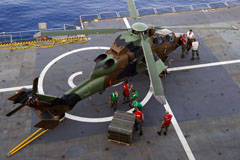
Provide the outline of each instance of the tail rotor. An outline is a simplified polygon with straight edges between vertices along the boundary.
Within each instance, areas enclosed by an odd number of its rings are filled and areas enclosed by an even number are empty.
[[[33,82],[33,86],[32,90],[24,88],[20,90],[19,90],[13,95],[8,98],[8,100],[13,101],[14,104],[18,103],[22,104],[21,105],[17,107],[5,115],[7,116],[8,116],[8,117],[12,115],[28,104],[33,102],[36,96],[38,83],[38,78],[35,78]]]

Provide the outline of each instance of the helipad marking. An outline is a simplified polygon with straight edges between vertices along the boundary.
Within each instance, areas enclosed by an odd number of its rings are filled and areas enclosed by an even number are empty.
[[[131,29],[131,27],[126,17],[123,18],[125,24],[127,28],[127,29]]]
[[[20,86],[8,88],[4,88],[0,89],[0,92],[5,92],[18,90],[22,88],[28,88],[26,89],[32,88],[32,85],[28,85],[26,86]]]
[[[78,75],[81,75],[82,73],[82,71],[78,72],[77,72],[70,76],[68,80],[68,83],[71,88],[73,88],[77,86],[73,83],[73,79]],[[152,96],[152,92],[149,90],[147,94],[143,100],[141,102],[142,105],[144,106],[148,101],[151,97]],[[68,116],[72,118],[69,119],[73,119],[77,121],[78,118],[77,117],[79,116]],[[120,83],[113,85],[112,87],[118,86],[122,84],[124,82],[120,82]],[[132,109],[131,109],[128,111],[126,112],[132,113],[134,109],[133,107]],[[111,119],[109,117],[110,122],[112,120],[112,116]],[[103,120],[99,119],[101,120],[99,121],[105,121]]]
[[[82,71],[78,72],[77,72],[73,74],[69,77],[68,82],[69,86],[72,88],[76,87],[77,86],[73,83],[73,79],[77,76],[82,74]],[[142,101],[141,104],[144,106],[152,95],[152,93],[150,91],[149,89],[149,91],[145,97]],[[71,115],[71,116],[66,117],[73,120],[79,121],[78,118],[80,117],[76,116]],[[100,117],[98,122],[105,122],[106,119],[102,119]],[[114,85],[111,87],[115,87],[120,85],[124,82],[120,82],[120,83]],[[132,110],[131,108],[128,112],[127,110],[128,113],[132,113],[134,109],[133,107]],[[110,122],[111,121],[113,117],[109,117],[107,118]],[[83,119],[86,121],[87,121],[87,118]],[[91,119],[90,121],[92,121]]]
[[[179,139],[187,155],[189,160],[195,160],[195,158],[191,150],[191,149],[188,144],[179,125],[178,124],[178,123],[170,107],[168,102],[167,101],[166,99],[166,104],[164,106],[165,109],[169,111],[169,114],[170,112],[173,116],[171,122],[174,128],[175,129]]]
[[[182,145],[187,155],[190,160],[195,160],[195,158],[183,134],[179,125],[178,124],[176,119],[167,101],[166,100],[166,104],[164,106],[166,110],[167,110],[173,115],[172,122],[173,125],[179,138]],[[71,51],[59,56],[52,61],[45,67],[41,73],[39,78],[39,82],[38,86],[40,94],[44,94],[43,87],[43,80],[45,75],[50,67],[56,62],[64,57],[80,51],[88,50],[93,49],[109,49],[109,47],[89,47],[87,48],[83,48]],[[229,64],[240,63],[240,59],[238,60],[233,60],[220,62],[216,62],[204,64],[195,65],[179,67],[171,68],[168,69],[168,71],[177,71],[191,69],[198,68],[215,66]],[[111,117],[97,118],[88,118],[75,116],[70,114],[66,113],[66,117],[73,120],[85,122],[104,122],[111,121],[112,119],[112,115]],[[32,84],[27,86],[21,86],[17,87],[7,88],[0,89],[0,92],[4,92],[17,90],[23,88],[32,88]],[[148,102],[152,95],[152,91],[151,93],[150,89],[146,96],[141,103],[142,103],[143,106]],[[77,72],[69,77],[68,82],[71,81],[71,86],[75,86],[73,83],[73,78],[77,75],[82,74],[82,72]],[[132,109],[127,112],[132,112],[133,109]]]
[[[78,71],[80,72],[77,72],[73,74],[69,77],[68,82],[69,86],[72,88],[76,87],[77,86],[73,83],[73,79],[77,76],[80,75],[82,75],[82,71]]]
[[[118,83],[114,85],[111,86],[115,87],[120,85],[124,82],[119,82],[121,83]]]
[[[173,115],[172,122],[173,125],[179,138],[182,145],[187,155],[190,160],[195,160],[194,156],[180,128],[170,107],[166,99],[166,103],[164,106],[166,110],[167,110]],[[65,116],[67,118],[78,121],[85,122],[93,122],[91,123],[98,122],[104,122],[111,121],[113,117],[112,116],[108,117],[100,118],[91,118],[81,117],[73,115],[66,113]],[[46,73],[51,66],[56,62],[62,58],[66,56],[80,51],[93,49],[90,47],[88,48],[84,48],[71,51],[64,54],[63,55],[65,56],[60,55],[48,64],[52,64],[45,67],[40,75],[39,79],[41,80],[39,84],[43,82],[43,79]],[[149,89],[149,91],[141,103],[142,103],[143,106],[149,101],[152,95],[153,94],[151,90]],[[82,74],[82,72],[77,72],[69,77],[68,82],[71,81],[70,85],[71,84],[74,88],[73,78],[77,75]],[[43,85],[37,87],[42,90],[42,94],[44,94],[43,87]],[[131,112],[134,110],[132,109],[127,112]],[[96,48],[99,49],[103,49],[101,48]],[[39,91],[41,92],[40,89]],[[152,87],[148,87],[150,88]],[[43,73],[45,74],[42,74]]]
[[[145,106],[146,104],[150,99],[152,95],[153,94],[151,90],[149,88],[149,90],[147,94],[144,98],[140,103],[143,105],[141,106]],[[134,111],[134,108],[130,109],[129,111],[126,112],[131,113]]]
[[[232,64],[236,63],[240,63],[240,59],[236,60],[232,60],[219,62],[205,63],[207,64],[192,65],[188,66],[176,67],[167,69],[167,71],[176,71],[185,70],[198,68],[209,67],[221,65]]]
[[[56,62],[69,55],[82,51],[91,50],[95,50],[100,49],[107,50],[111,48],[107,47],[85,47],[87,48],[82,48],[70,51],[63,54],[59,56],[54,59],[49,63],[47,64],[40,74],[38,84],[38,90],[40,94],[44,94],[43,85],[43,80],[46,74],[50,67],[56,63]],[[68,113],[65,113],[65,117],[73,120],[77,120],[75,119],[76,117],[78,121],[85,122],[104,122],[111,121],[112,115],[111,117],[97,118],[90,118],[75,116]]]
[[[71,51],[63,54],[59,56],[54,59],[49,63],[47,64],[40,74],[38,84],[38,90],[40,94],[44,94],[43,87],[43,80],[46,74],[50,67],[56,63],[56,62],[65,57],[74,53],[76,53],[82,51],[98,49],[102,49],[106,50],[111,48],[107,47],[85,47],[87,48],[82,48],[74,50]],[[68,113],[67,114],[66,112],[65,117],[70,119],[79,121],[84,122],[107,122],[112,120],[112,116],[108,117],[100,118],[90,118],[75,116]],[[149,98],[146,102],[150,99],[150,96]]]
[[[70,51],[63,54],[59,56],[54,59],[49,63],[47,64],[40,74],[38,84],[38,90],[40,94],[44,94],[43,87],[43,80],[47,72],[51,66],[61,59],[65,57],[74,53],[81,52],[79,51],[93,50],[102,49],[107,50],[111,48],[107,47],[85,47],[87,48],[82,48]]]
[[[56,63],[56,62],[65,57],[74,53],[77,53],[81,51],[92,50],[97,49],[101,49],[106,50],[111,48],[108,47],[85,47],[87,48],[82,48],[74,50],[71,51],[63,54],[59,56],[54,59],[49,63],[47,64],[40,74],[38,84],[38,90],[40,94],[44,94],[43,87],[43,80],[46,74],[50,67]],[[89,118],[83,117],[72,115],[68,113],[65,113],[65,117],[74,120],[84,122],[90,122],[94,123],[101,122],[107,122],[112,120],[112,116],[100,118]],[[147,101],[151,98],[151,95],[148,93],[147,95],[141,103],[145,103],[146,105]],[[75,86],[73,82],[72,82],[74,86]]]
[[[73,80],[76,76],[81,75],[82,75],[82,71],[78,71],[80,72],[77,72],[73,74],[69,77],[68,82],[69,86],[72,88],[76,87],[76,86],[73,82]],[[115,87],[120,85],[124,82],[121,82],[119,83],[111,86],[114,87]]]
[[[204,64],[194,65],[179,67],[168,68],[167,70],[171,72],[176,71],[187,70],[206,67],[211,67],[216,66],[229,64],[240,63],[240,59],[237,60],[233,60],[218,62],[206,63]],[[19,86],[15,87],[5,88],[0,89],[0,92],[5,92],[17,90],[23,88],[32,88],[32,85],[28,85],[26,86]]]

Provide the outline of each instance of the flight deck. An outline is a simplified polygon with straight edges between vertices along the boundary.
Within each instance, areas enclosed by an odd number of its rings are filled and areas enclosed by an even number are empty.
[[[122,83],[106,89],[102,94],[97,93],[79,102],[66,116],[63,122],[55,129],[49,131],[10,158],[5,155],[21,141],[36,130],[33,126],[40,119],[28,108],[24,108],[13,116],[9,118],[4,115],[15,106],[6,99],[16,91],[10,91],[12,87],[32,85],[32,81],[35,77],[39,77],[39,93],[60,96],[66,91],[88,78],[94,66],[94,58],[109,49],[119,33],[102,35],[87,35],[88,42],[83,44],[72,44],[51,48],[44,49],[10,50],[0,51],[1,66],[0,71],[0,92],[1,106],[0,110],[1,126],[1,138],[2,145],[0,159],[26,160],[59,159],[66,160],[83,159],[114,159],[118,160],[127,159],[150,159],[157,160],[161,159],[178,160],[196,159],[197,160],[240,159],[240,102],[240,30],[215,30],[211,29],[201,30],[192,30],[200,43],[200,60],[190,60],[191,52],[181,59],[181,46],[171,54],[165,63],[170,72],[162,80],[167,101],[167,105],[162,105],[157,102],[149,90],[150,82],[147,74],[143,73],[130,78],[130,82],[138,92],[140,101],[143,105],[144,120],[143,135],[139,136],[136,132],[130,146],[109,142],[107,138],[107,130],[114,112],[109,103],[109,95],[116,90],[120,93],[120,102],[117,110],[126,111],[132,109],[126,104],[122,104]],[[232,25],[240,28],[240,6],[234,7],[194,11],[187,11],[179,13],[168,13],[160,15],[150,15],[141,17],[142,22],[156,26],[187,25]],[[84,28],[126,28],[135,22],[130,18],[111,19],[87,22],[83,23]],[[166,109],[170,109],[176,119],[169,128],[167,136],[157,134],[159,128]],[[188,30],[172,30],[177,33],[184,33]]]

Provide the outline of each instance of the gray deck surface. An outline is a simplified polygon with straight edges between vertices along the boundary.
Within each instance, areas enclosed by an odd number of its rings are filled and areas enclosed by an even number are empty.
[[[101,159],[132,159],[150,159],[157,160],[161,159],[178,160],[184,160],[188,158],[172,125],[167,136],[161,136],[156,135],[164,113],[164,108],[152,97],[144,107],[145,120],[143,130],[144,136],[139,136],[136,132],[132,145],[127,146],[107,141],[107,129],[110,122],[100,123],[93,123],[79,122],[67,119],[54,130],[48,132],[10,158],[5,155],[21,141],[37,129],[32,127],[38,120],[29,108],[24,108],[10,118],[4,117],[6,113],[14,107],[7,99],[13,92],[0,92],[0,140],[1,144],[0,151],[0,159],[27,160],[48,160]],[[240,84],[240,64],[230,64],[232,65],[219,66],[172,72],[162,79],[167,100],[196,159],[201,160],[240,160]],[[119,33],[111,35],[89,35],[90,41],[85,44],[73,44],[47,49],[37,49],[6,51],[0,51],[0,88],[6,88],[32,84],[32,80],[39,75],[45,66],[52,60],[62,54],[79,48],[99,46],[110,47],[113,41]],[[191,53],[180,59],[181,49],[179,48],[171,54],[169,62],[164,63],[170,67],[184,66],[230,60],[240,59],[240,31],[200,30],[194,30],[201,45],[199,49],[201,60],[191,61]],[[106,50],[89,50],[72,54],[60,60],[49,69],[44,79],[43,86],[45,93],[59,96],[71,88],[66,81],[74,73],[80,71],[84,72],[73,80],[77,84],[87,78],[93,67],[93,59]],[[172,13],[163,15],[142,17],[140,21],[158,26],[165,25],[182,25],[205,24],[209,25],[230,24],[240,27],[240,7],[235,7],[214,10],[179,13]],[[96,94],[78,103],[70,113],[77,116],[96,118],[112,116],[114,111],[109,107],[108,100],[110,93],[115,90],[122,91],[122,85],[106,89],[102,95]],[[145,74],[140,74],[132,78],[132,82],[139,93],[141,101],[149,91],[149,80]],[[115,27],[126,28],[122,19],[116,20],[105,20],[97,22],[92,22],[84,26],[88,28]],[[125,111],[129,109],[128,105],[120,104],[117,109]],[[133,19],[128,19],[130,24],[133,24]],[[186,32],[186,30],[176,30],[176,32]]]

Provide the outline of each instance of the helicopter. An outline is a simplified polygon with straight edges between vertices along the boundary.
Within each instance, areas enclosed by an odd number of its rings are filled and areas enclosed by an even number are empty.
[[[229,27],[189,26],[162,26],[160,27],[148,25],[142,22],[140,22],[138,13],[135,4],[133,0],[127,0],[128,9],[131,17],[136,21],[131,27],[130,29],[106,28],[96,29],[72,30],[60,31],[51,31],[41,32],[41,37],[50,36],[61,36],[66,35],[71,36],[83,34],[112,34],[118,32],[123,32],[114,41],[110,49],[96,57],[94,60],[95,66],[89,78],[84,81],[75,87],[67,91],[60,97],[37,93],[38,89],[38,78],[34,79],[32,90],[23,88],[10,97],[8,99],[15,104],[20,103],[21,105],[17,107],[7,114],[6,116],[10,116],[25,106],[29,106],[37,114],[41,121],[36,124],[35,127],[47,129],[53,129],[57,127],[59,123],[59,119],[63,118],[66,112],[70,111],[80,101],[96,93],[101,93],[107,88],[124,81],[142,72],[147,72],[151,83],[150,89],[153,91],[154,96],[159,103],[164,104],[166,103],[163,86],[159,75],[168,68],[163,64],[169,54],[171,53],[181,45],[180,40],[180,33],[174,33],[168,29],[234,29],[233,25]]]

